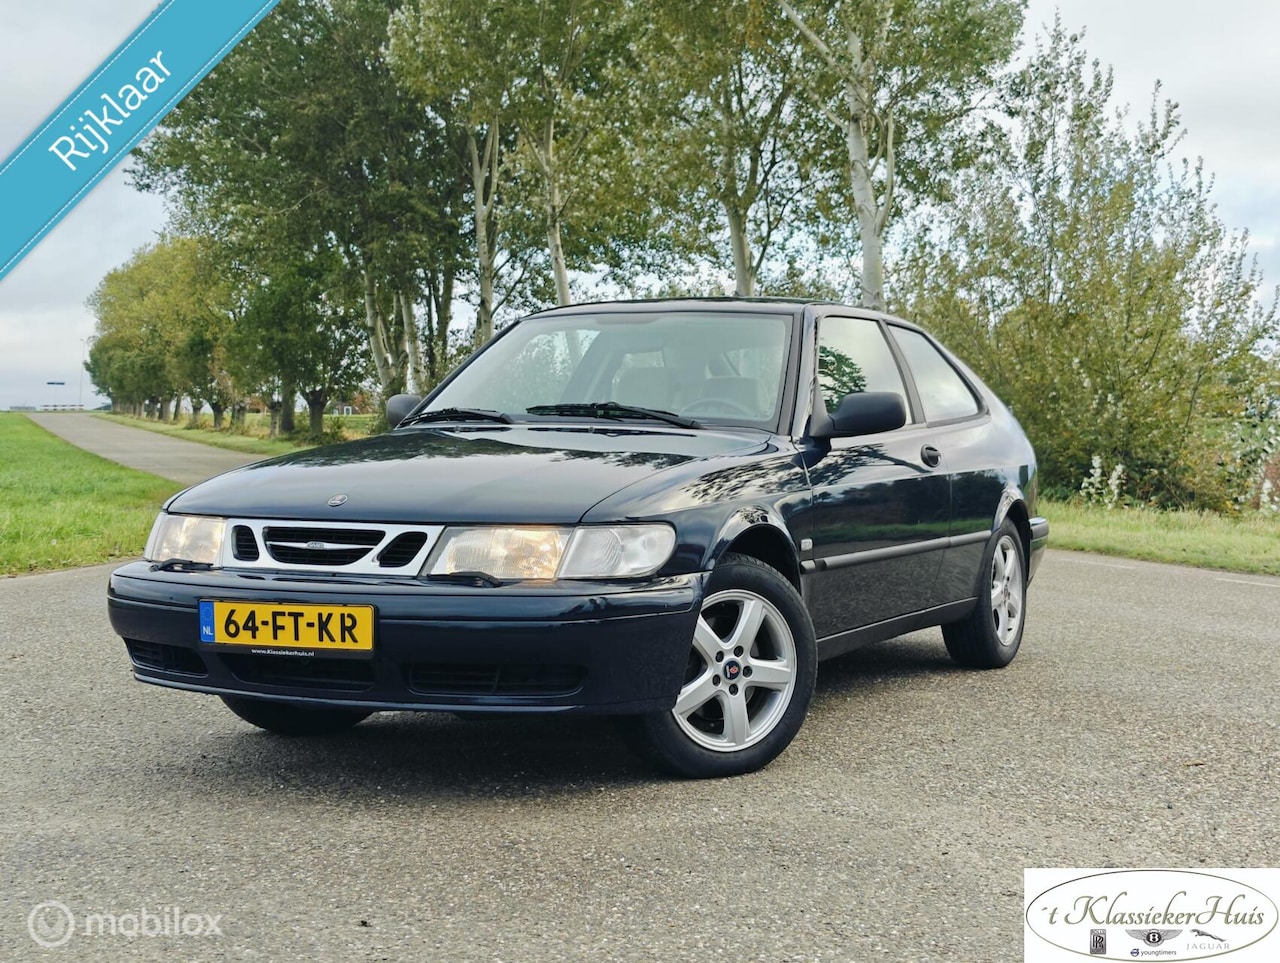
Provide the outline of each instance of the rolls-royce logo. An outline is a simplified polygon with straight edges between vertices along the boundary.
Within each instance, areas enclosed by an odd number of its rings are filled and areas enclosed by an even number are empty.
[[[338,507],[346,503],[348,499],[347,494],[337,494],[330,498],[327,503],[331,507]]]

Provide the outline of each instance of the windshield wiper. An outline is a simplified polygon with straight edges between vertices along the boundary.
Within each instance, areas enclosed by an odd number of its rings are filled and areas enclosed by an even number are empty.
[[[506,413],[494,410],[470,408],[448,407],[441,409],[422,411],[407,418],[400,423],[401,426],[434,421],[487,421],[505,423],[514,423],[512,417]]]
[[[668,411],[622,404],[612,401],[583,403],[570,403],[534,406],[526,409],[527,413],[537,415],[555,415],[578,416],[619,420],[627,418],[645,418],[659,421],[683,428],[701,428],[700,423]]]

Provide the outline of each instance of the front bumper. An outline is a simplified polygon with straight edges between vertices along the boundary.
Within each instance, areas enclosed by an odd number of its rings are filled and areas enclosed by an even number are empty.
[[[113,629],[126,640],[137,681],[206,693],[378,710],[435,710],[469,712],[571,712],[615,714],[661,711],[672,706],[683,679],[707,574],[651,579],[641,584],[564,582],[494,588],[428,584],[409,578],[339,578],[253,572],[152,572],[148,564],[136,561],[113,572],[107,597]],[[373,658],[260,655],[200,643],[197,605],[201,599],[375,606],[376,622]]]

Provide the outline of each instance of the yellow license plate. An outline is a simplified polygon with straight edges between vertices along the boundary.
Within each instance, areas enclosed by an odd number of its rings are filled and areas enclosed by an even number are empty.
[[[327,606],[306,604],[203,600],[199,604],[200,640],[205,643],[242,646],[261,649],[322,650],[328,655],[341,653],[372,654],[375,616],[373,607],[365,605],[339,605]]]

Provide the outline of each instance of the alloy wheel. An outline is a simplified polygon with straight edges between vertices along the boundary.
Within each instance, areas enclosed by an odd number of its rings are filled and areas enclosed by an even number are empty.
[[[1017,640],[1024,608],[1024,580],[1020,554],[1011,536],[1003,535],[997,544],[992,561],[991,607],[996,638],[1002,646],[1011,645]]]
[[[696,744],[714,751],[733,752],[755,744],[769,734],[783,716],[796,688],[797,662],[795,639],[784,617],[772,603],[756,593],[741,589],[731,589],[714,593],[704,601],[696,627],[685,680],[672,711],[677,724]]]

